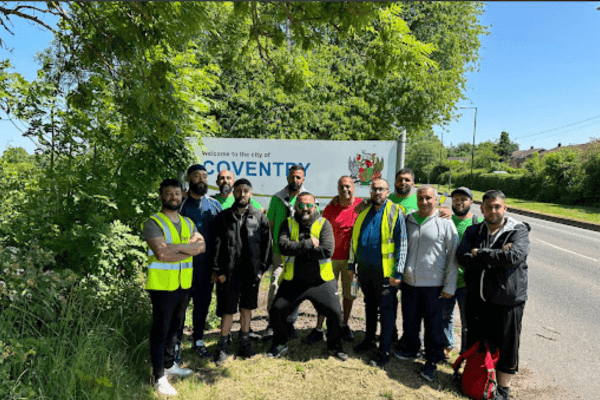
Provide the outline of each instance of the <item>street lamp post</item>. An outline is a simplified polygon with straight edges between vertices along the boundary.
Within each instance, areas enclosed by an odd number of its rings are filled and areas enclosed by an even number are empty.
[[[476,130],[476,123],[477,111],[477,107],[468,107],[462,106],[461,109],[473,109],[475,110],[474,115],[474,130],[473,135],[472,154],[471,167],[470,186],[471,191],[473,188],[473,175],[474,155],[475,144]]]

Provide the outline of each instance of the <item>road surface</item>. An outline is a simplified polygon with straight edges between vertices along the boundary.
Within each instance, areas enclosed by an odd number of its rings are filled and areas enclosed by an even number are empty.
[[[600,370],[600,266],[600,233],[515,214],[506,213],[516,219],[527,223],[532,227],[530,235],[531,248],[528,260],[529,268],[529,298],[525,308],[521,345],[520,379],[527,380],[526,385],[518,385],[523,392],[517,398],[553,400],[558,399],[600,399],[600,380],[597,375]],[[477,215],[481,215],[478,205],[473,204],[472,211]]]

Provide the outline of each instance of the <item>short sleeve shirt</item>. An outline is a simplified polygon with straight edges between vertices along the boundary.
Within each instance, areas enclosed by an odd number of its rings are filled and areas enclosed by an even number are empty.
[[[352,204],[346,207],[342,206],[339,202],[335,205],[330,204],[326,206],[323,212],[323,217],[327,219],[332,225],[335,241],[335,249],[332,258],[334,260],[348,260],[351,242],[353,227],[358,215],[355,211],[356,206],[363,201],[359,198],[355,198]]]
[[[394,203],[402,205],[406,210],[406,214],[410,213],[418,210],[417,201],[417,197],[416,193],[404,198],[400,198],[395,192],[389,195],[388,199]]]

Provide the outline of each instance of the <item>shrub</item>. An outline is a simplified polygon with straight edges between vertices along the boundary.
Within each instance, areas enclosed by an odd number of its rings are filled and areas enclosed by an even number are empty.
[[[131,399],[147,397],[139,382],[148,379],[147,338],[150,322],[150,308],[140,281],[115,279],[105,283],[111,294],[97,295],[95,280],[82,278],[68,270],[44,270],[53,259],[49,251],[33,246],[26,250],[0,249],[0,269],[3,273],[0,283],[0,305],[3,316],[0,325],[0,399]]]

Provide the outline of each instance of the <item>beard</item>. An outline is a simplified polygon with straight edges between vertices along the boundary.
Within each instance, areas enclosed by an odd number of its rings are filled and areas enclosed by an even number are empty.
[[[504,218],[504,216],[499,217],[493,218],[494,217],[485,218],[485,220],[488,224],[493,225],[499,225],[503,222]]]
[[[298,191],[301,187],[301,185],[295,182],[291,183],[288,183],[288,187],[289,191],[293,192]]]
[[[407,187],[403,189],[397,187],[395,188],[396,194],[403,196],[407,196],[411,192],[412,188],[408,187]]]
[[[174,204],[166,202],[163,201],[162,204],[163,208],[166,209],[173,211],[175,211],[179,210],[182,204],[182,202],[177,203],[179,204]]]
[[[452,207],[452,210],[456,216],[461,217],[465,216],[466,215],[470,212],[470,207],[467,207],[462,210],[459,210],[454,207]]]
[[[300,217],[301,221],[305,223],[310,221],[312,214],[310,211],[301,211],[300,213]]]
[[[378,206],[381,205],[383,205],[386,201],[388,199],[382,198],[378,198],[376,199],[371,199],[371,203]]]
[[[228,196],[232,191],[232,187],[230,184],[224,183],[220,188],[220,193],[223,195]]]
[[[195,194],[199,196],[203,196],[207,193],[208,187],[204,182],[200,182],[196,183],[190,182],[189,187],[190,191]]]
[[[249,200],[241,199],[235,199],[233,205],[233,207],[238,208],[243,208],[248,206],[249,202]]]

